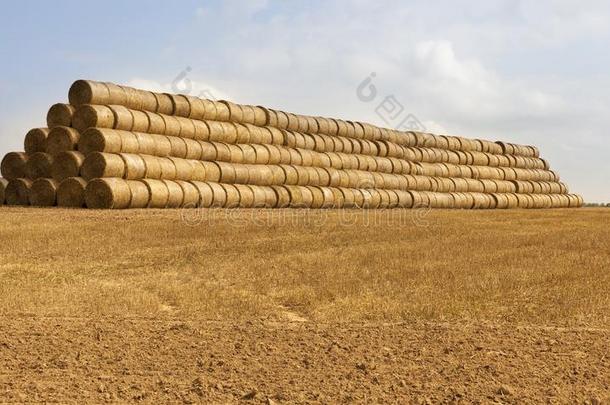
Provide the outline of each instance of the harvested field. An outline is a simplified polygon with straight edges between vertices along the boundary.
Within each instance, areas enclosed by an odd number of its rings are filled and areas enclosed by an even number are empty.
[[[61,402],[235,402],[248,399],[256,403],[332,402],[414,403],[458,401],[516,403],[533,402],[578,403],[610,400],[610,365],[610,271],[610,213],[607,209],[479,211],[423,210],[152,210],[110,211],[1,207],[0,323],[0,402],[56,401]]]

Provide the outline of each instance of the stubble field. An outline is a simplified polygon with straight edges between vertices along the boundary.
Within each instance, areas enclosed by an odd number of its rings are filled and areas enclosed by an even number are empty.
[[[155,210],[118,212],[4,207],[0,211],[0,402],[56,401],[121,402],[131,401],[196,402],[450,402],[454,401],[520,403],[526,401],[591,402],[610,400],[610,209],[522,211],[355,211],[213,210],[199,211]]]

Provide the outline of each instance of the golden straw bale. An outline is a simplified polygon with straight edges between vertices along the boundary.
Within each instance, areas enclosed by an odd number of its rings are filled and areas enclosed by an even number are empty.
[[[39,152],[46,152],[47,139],[50,131],[49,128],[37,128],[29,130],[24,139],[24,149],[26,153],[30,155]]]
[[[68,151],[76,150],[80,138],[80,134],[76,129],[60,126],[50,130],[46,142],[46,152],[52,155],[56,155],[63,152]]]
[[[87,181],[80,177],[70,177],[61,181],[57,189],[57,205],[63,207],[81,208],[85,206],[85,190],[87,185]]]
[[[30,189],[32,184],[32,180],[23,178],[19,178],[15,179],[10,179],[7,184],[4,191],[5,195],[6,205],[16,205],[25,206],[29,205],[29,197]]]

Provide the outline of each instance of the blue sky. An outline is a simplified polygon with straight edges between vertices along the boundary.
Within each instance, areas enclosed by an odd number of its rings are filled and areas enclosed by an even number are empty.
[[[68,86],[78,78],[98,79],[169,91],[182,71],[187,79],[177,84],[195,94],[203,93],[240,102],[266,105],[300,113],[331,116],[385,124],[376,110],[381,101],[390,95],[431,131],[538,145],[565,182],[589,201],[610,201],[610,144],[605,137],[610,124],[610,52],[610,4],[602,1],[577,2],[564,0],[518,1],[398,1],[341,0],[297,2],[266,0],[238,1],[118,1],[88,2],[59,0],[55,2],[36,1],[6,2],[0,20],[0,153],[22,149],[23,136],[30,127],[42,126],[49,105],[66,100]],[[372,82],[378,95],[374,101],[362,102],[355,89],[374,71],[376,75]]]

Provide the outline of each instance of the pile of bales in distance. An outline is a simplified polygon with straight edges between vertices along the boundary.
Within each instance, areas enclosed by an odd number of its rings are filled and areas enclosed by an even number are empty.
[[[212,207],[225,208],[408,208],[417,207],[473,209],[542,208],[580,208],[584,203],[580,196],[571,194],[536,147],[484,140],[382,128],[365,123],[294,114],[263,107],[211,100],[176,94],[157,93],[104,82],[78,80],[69,89],[69,104],[55,104],[47,111],[47,128],[34,128],[25,135],[23,152],[9,152],[1,162],[0,202],[12,205],[83,207],[99,209]]]

